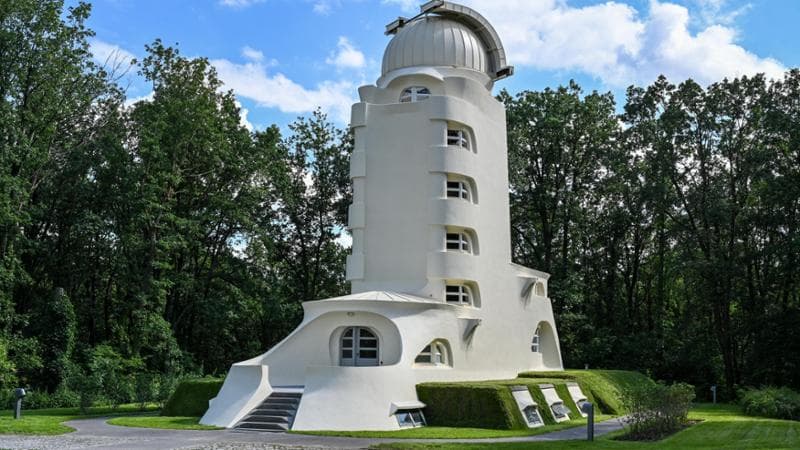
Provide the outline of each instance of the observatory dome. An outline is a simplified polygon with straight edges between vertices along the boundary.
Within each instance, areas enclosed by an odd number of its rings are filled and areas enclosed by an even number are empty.
[[[490,73],[490,56],[481,38],[469,27],[463,23],[438,16],[424,16],[403,26],[389,43],[383,56],[382,74],[385,75],[393,70],[410,67],[424,66],[439,67],[443,66],[464,68],[486,73]]]

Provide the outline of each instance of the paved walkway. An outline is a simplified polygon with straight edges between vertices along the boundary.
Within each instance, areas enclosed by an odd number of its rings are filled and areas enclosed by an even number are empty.
[[[73,433],[57,436],[0,435],[0,449],[38,449],[42,450],[69,449],[124,449],[128,450],[173,449],[201,449],[217,450],[240,449],[271,450],[318,449],[363,449],[377,444],[391,442],[476,443],[523,442],[586,439],[585,426],[534,436],[482,439],[440,439],[414,440],[346,438],[279,433],[242,432],[229,430],[207,431],[190,431],[151,429],[114,426],[106,423],[107,417],[69,421],[64,424],[77,429]],[[621,419],[613,419],[595,424],[595,435],[599,436],[622,428]]]

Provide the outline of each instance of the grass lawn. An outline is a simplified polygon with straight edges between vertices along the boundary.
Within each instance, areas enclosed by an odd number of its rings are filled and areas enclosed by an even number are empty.
[[[416,439],[471,439],[512,437],[537,435],[579,426],[586,426],[586,419],[581,418],[572,420],[566,423],[557,424],[533,429],[522,429],[506,430],[475,428],[443,427],[433,426],[392,431],[295,431],[291,433],[330,436],[368,438]],[[598,415],[596,421],[609,420],[612,416]]]
[[[109,424],[128,427],[153,428],[183,430],[218,430],[223,428],[198,424],[200,417],[184,417],[145,415],[138,416],[127,416],[114,418],[108,421]]]
[[[616,441],[610,436],[602,436],[592,443],[584,441],[527,442],[523,443],[451,444],[419,444],[409,443],[380,445],[379,448],[428,449],[472,449],[529,450],[594,449],[633,450],[644,449],[648,450],[719,449],[734,450],[757,449],[786,450],[800,448],[800,422],[787,421],[744,416],[738,406],[701,404],[695,406],[690,415],[690,419],[700,419],[704,422],[695,425],[660,442],[650,443]]]
[[[87,415],[81,414],[78,408],[61,408],[34,410],[23,410],[21,419],[15,421],[12,410],[0,411],[0,434],[58,435],[74,431],[74,429],[61,423],[65,421],[84,418],[113,415],[142,413],[138,405],[132,404],[128,405],[121,405],[115,409],[108,407],[95,407],[90,409]],[[156,405],[150,405],[144,410],[151,411],[157,409]]]

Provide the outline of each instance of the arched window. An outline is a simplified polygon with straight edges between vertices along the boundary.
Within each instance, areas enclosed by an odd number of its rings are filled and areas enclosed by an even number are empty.
[[[469,286],[462,284],[448,284],[446,287],[445,298],[446,302],[452,304],[456,304],[465,306],[469,306],[473,304],[473,295],[472,290]]]
[[[438,366],[451,366],[452,364],[448,348],[445,342],[440,340],[435,340],[420,352],[415,359],[415,364],[422,364]]]
[[[462,199],[468,201],[472,201],[473,196],[471,186],[467,181],[463,180],[447,180],[446,192],[447,198],[457,198]]]
[[[534,294],[541,297],[546,297],[546,291],[545,286],[543,282],[539,281],[538,283],[537,281],[534,287]]]
[[[340,348],[340,366],[375,366],[379,365],[379,343],[376,334],[368,328],[364,327],[349,327],[342,333]]]
[[[447,251],[458,251],[473,254],[473,249],[472,240],[468,233],[464,232],[454,232],[447,232],[446,234],[445,247]]]
[[[458,128],[448,128],[447,133],[447,146],[453,146],[460,147],[467,150],[471,150],[472,146],[469,134],[466,130]]]
[[[531,349],[531,351],[535,353],[539,353],[540,351],[540,329],[538,326],[532,338]]]
[[[420,101],[428,99],[430,96],[430,92],[428,88],[421,86],[414,86],[406,88],[402,91],[400,98],[400,103],[407,103]]]

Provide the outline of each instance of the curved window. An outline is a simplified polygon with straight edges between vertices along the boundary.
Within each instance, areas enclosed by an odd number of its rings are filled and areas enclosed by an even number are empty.
[[[415,359],[415,364],[426,364],[438,366],[448,366],[452,365],[447,345],[444,341],[435,340],[420,352]]]
[[[342,333],[340,348],[340,365],[345,366],[375,366],[379,365],[378,353],[379,349],[378,339],[375,333],[368,328],[362,327],[349,327]]]
[[[447,251],[459,251],[467,253],[473,253],[472,238],[465,232],[448,232],[446,235],[445,247]]]
[[[446,303],[455,304],[468,306],[473,304],[473,295],[472,290],[469,286],[461,284],[456,285],[446,285],[445,297]]]
[[[447,142],[446,140],[448,146],[454,146],[463,148],[467,150],[471,150],[472,146],[469,134],[466,130],[462,129],[458,129],[448,128],[447,133]]]
[[[540,328],[537,328],[533,336],[531,346],[531,351],[535,353],[539,353],[540,351]]]
[[[534,291],[535,295],[542,297],[546,297],[546,292],[544,283],[540,282],[535,283]]]
[[[400,103],[408,103],[420,101],[428,99],[430,96],[430,92],[428,88],[421,86],[414,86],[406,88],[402,91],[400,98]]]
[[[464,200],[471,201],[472,197],[471,187],[468,182],[464,181],[449,181],[448,179],[447,184],[446,193],[448,198],[459,198]]]

